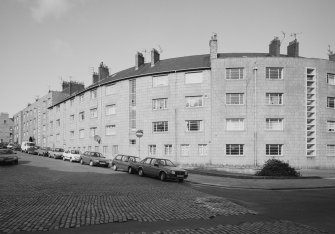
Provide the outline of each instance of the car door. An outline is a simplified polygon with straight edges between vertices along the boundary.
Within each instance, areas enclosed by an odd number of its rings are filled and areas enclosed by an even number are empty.
[[[143,161],[141,166],[143,170],[144,174],[149,175],[151,175],[150,170],[150,166],[151,158],[148,158]]]
[[[150,171],[151,175],[156,177],[159,176],[159,172],[160,170],[158,164],[158,160],[156,159],[152,159],[150,165]]]

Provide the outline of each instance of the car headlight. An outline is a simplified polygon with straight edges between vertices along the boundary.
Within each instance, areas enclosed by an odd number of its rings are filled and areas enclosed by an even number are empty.
[[[175,175],[175,171],[172,170],[171,173],[173,175]]]

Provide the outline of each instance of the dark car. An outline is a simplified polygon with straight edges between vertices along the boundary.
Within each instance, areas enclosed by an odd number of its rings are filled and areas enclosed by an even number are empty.
[[[113,167],[114,171],[121,170],[125,170],[129,172],[127,173],[131,173],[130,174],[134,172],[134,171],[131,166],[130,167],[131,162],[139,162],[140,160],[140,158],[135,156],[123,155],[119,154],[115,156],[115,157],[112,161],[112,169]]]
[[[148,157],[139,162],[131,162],[131,167],[138,172],[138,175],[141,176],[147,175],[148,176],[161,178],[159,179],[163,181],[168,180],[177,180],[181,182],[188,177],[188,172],[185,170],[181,168],[177,167],[168,159],[154,158]]]
[[[37,151],[36,149],[38,155],[41,156],[47,157],[48,155],[48,151],[52,150],[51,149],[50,147],[38,147]]]
[[[49,158],[62,159],[63,155],[64,149],[60,148],[56,148],[49,150],[48,153]]]
[[[17,165],[18,163],[18,157],[14,154],[17,154],[10,149],[0,149],[0,164],[13,164]]]
[[[36,155],[38,154],[38,150],[37,152],[38,147],[34,146],[35,147],[31,147],[27,149],[27,153],[29,154]]]
[[[83,164],[88,164],[91,166],[101,166],[108,167],[109,165],[109,160],[104,157],[101,153],[97,152],[96,152],[87,151],[82,154],[81,153],[81,158],[80,163]]]

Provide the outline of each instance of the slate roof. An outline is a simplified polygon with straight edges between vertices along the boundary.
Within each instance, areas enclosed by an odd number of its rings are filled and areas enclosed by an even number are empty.
[[[180,57],[161,60],[156,63],[152,68],[150,63],[145,63],[144,65],[140,66],[138,70],[135,70],[135,66],[116,73],[104,79],[89,86],[82,91],[70,97],[68,97],[57,103],[49,107],[52,107],[60,103],[77,95],[85,92],[98,86],[117,81],[149,75],[161,74],[168,73],[176,71],[180,71],[203,70],[210,69],[210,54],[205,54],[201,55],[197,55]],[[219,53],[218,56],[219,59],[239,57],[270,57],[269,53]],[[281,55],[281,57],[288,57],[285,55]]]

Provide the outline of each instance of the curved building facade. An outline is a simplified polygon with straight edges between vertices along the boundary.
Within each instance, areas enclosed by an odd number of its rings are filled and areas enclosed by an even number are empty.
[[[210,41],[210,54],[191,56],[161,60],[158,51],[152,50],[150,63],[145,63],[143,55],[138,52],[135,56],[135,66],[99,80],[100,74],[106,73],[107,67],[100,65],[99,74],[93,74],[93,84],[84,90],[49,107],[49,131],[47,135],[47,146],[62,148],[98,151],[111,158],[117,153],[168,158],[178,163],[185,164],[261,165],[270,158],[277,158],[287,162],[296,167],[335,167],[335,67],[334,56],[330,54],[330,60],[304,58],[299,56],[299,45],[296,40],[290,43],[287,55],[280,55],[280,42],[274,38],[269,47],[269,53],[217,53],[217,39],[214,35]],[[143,137],[137,138],[135,132],[140,129],[144,132]]]

